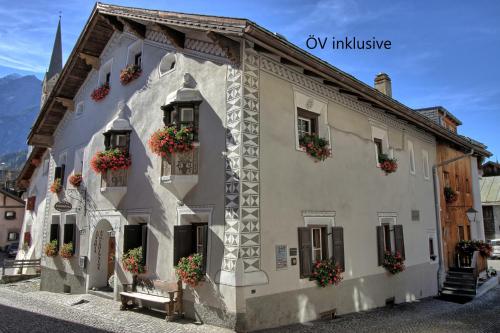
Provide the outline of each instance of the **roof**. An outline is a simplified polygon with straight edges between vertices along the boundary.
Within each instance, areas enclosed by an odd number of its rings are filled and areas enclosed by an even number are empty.
[[[98,59],[115,30],[122,31],[125,24],[138,35],[144,37],[147,24],[159,26],[170,39],[182,46],[184,32],[189,29],[200,30],[212,34],[217,39],[222,39],[226,51],[230,51],[230,45],[245,39],[254,43],[259,50],[277,55],[282,58],[284,62],[294,64],[304,69],[304,74],[322,79],[324,84],[335,87],[342,93],[348,94],[363,102],[368,103],[418,127],[442,140],[453,143],[465,151],[473,149],[477,155],[490,157],[491,153],[481,146],[454,133],[449,131],[408,107],[300,48],[285,39],[246,19],[199,15],[134,8],[97,3],[65,65],[52,91],[48,97],[28,137],[28,144],[49,147],[53,144],[53,134],[67,110],[61,102],[73,99],[93,67],[83,59]],[[237,62],[236,56],[232,61]]]
[[[431,111],[441,111],[445,117],[448,117],[453,120],[456,124],[457,125],[462,125],[462,122],[455,116],[452,113],[442,106],[435,106],[431,107],[421,108],[415,109],[416,112]]]
[[[494,176],[490,177],[483,177],[480,179],[480,183],[481,201],[483,205],[500,205],[500,176]]]
[[[28,185],[24,183],[29,182],[34,172],[40,163],[34,162],[37,160],[40,162],[47,148],[35,146],[32,150],[18,176],[16,182],[18,187],[22,189],[26,189]]]
[[[4,195],[18,202],[24,206],[25,204],[24,200],[16,196],[11,193],[0,188],[0,194]]]
[[[59,18],[56,35],[53,47],[49,68],[46,74],[47,81],[49,80],[57,74],[62,71],[62,53],[61,30],[61,22]]]

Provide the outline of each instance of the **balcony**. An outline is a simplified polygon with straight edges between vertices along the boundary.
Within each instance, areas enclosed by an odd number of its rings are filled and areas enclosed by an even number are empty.
[[[101,175],[101,186],[100,190],[103,195],[116,207],[127,192],[127,169],[122,169],[120,170],[109,170]]]
[[[198,162],[199,146],[197,143],[192,150],[188,152],[176,153],[162,159],[160,182],[172,192],[181,201],[185,196],[198,182]]]

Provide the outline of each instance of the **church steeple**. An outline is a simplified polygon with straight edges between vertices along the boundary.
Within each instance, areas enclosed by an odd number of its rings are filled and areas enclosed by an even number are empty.
[[[59,16],[59,20],[51,57],[50,64],[49,68],[46,74],[47,80],[50,80],[54,75],[59,74],[62,70],[62,53],[61,30],[61,19]]]
[[[59,20],[52,52],[49,68],[45,75],[43,82],[41,101],[40,107],[43,107],[45,101],[48,96],[52,90],[62,70],[62,53],[61,30],[61,18],[59,15]]]

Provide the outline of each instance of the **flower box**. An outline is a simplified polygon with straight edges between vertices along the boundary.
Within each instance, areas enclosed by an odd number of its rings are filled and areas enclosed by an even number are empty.
[[[380,154],[378,160],[379,158],[379,163],[380,167],[385,173],[387,175],[391,173],[396,172],[397,168],[398,168],[397,159],[393,158],[390,158],[388,155],[384,154]]]
[[[123,255],[122,259],[122,263],[124,270],[131,273],[135,275],[145,273],[147,268],[143,264],[143,258],[142,247],[137,247],[129,250]]]
[[[70,242],[62,245],[60,250],[59,253],[59,254],[62,258],[67,259],[71,258],[73,255],[73,244],[74,243]]]
[[[104,83],[99,87],[94,90],[91,95],[91,97],[95,102],[100,101],[104,99],[109,93],[110,91],[110,87],[108,83]]]
[[[151,151],[157,155],[164,157],[180,152],[187,152],[193,149],[193,129],[189,127],[178,129],[174,126],[169,126],[158,130],[153,133],[148,142]]]
[[[305,134],[299,138],[299,143],[300,147],[304,149],[308,155],[314,158],[316,162],[320,161],[324,161],[324,160],[332,155],[328,140],[321,138],[317,135],[313,134]]]
[[[343,279],[341,267],[333,262],[332,260],[326,259],[327,260],[318,261],[314,264],[313,269],[311,280],[315,280],[318,286],[323,288],[329,285],[338,285]]]
[[[133,64],[132,64],[130,65],[129,65],[125,68],[121,70],[120,75],[120,81],[122,85],[126,85],[141,76],[142,71],[141,67]]]
[[[44,251],[45,255],[49,257],[53,257],[57,255],[58,253],[57,249],[58,245],[58,244],[57,240],[52,240],[51,242],[47,243],[44,247]]]
[[[71,175],[68,180],[70,184],[74,186],[75,187],[79,187],[81,185],[82,181],[82,174],[78,173],[74,173],[76,174]]]
[[[130,167],[131,163],[131,159],[127,151],[116,148],[98,152],[91,158],[91,167],[94,172],[103,174],[110,170],[126,170]]]
[[[56,178],[53,182],[50,187],[50,190],[51,192],[56,194],[61,192],[62,190],[62,185],[61,180],[60,178]]]
[[[186,257],[181,258],[178,263],[175,267],[177,277],[190,286],[195,287],[202,279],[204,275],[203,270],[203,255],[196,253]]]
[[[444,194],[446,202],[446,203],[450,204],[456,202],[458,199],[458,195],[456,191],[452,188],[449,186],[445,186],[444,189]]]
[[[382,266],[390,273],[394,275],[404,271],[405,269],[404,260],[399,252],[396,252],[394,255],[390,252],[385,252],[384,256],[384,260]]]

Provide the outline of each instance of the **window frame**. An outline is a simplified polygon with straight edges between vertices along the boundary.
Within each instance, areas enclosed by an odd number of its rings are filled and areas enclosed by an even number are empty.
[[[396,240],[394,227],[397,223],[397,215],[393,213],[388,213],[386,214],[382,213],[378,215],[379,220],[379,224],[383,227],[384,243],[384,251],[387,251],[387,246],[390,245],[390,253],[395,254],[396,248]],[[389,241],[387,238],[387,234],[389,234]]]
[[[111,88],[111,77],[113,66],[113,58],[111,58],[103,64],[101,66],[99,70],[98,84],[98,88],[99,87],[105,83],[109,73],[109,82],[107,82]]]
[[[133,65],[137,65],[136,63],[136,59],[137,55],[140,55],[140,62],[139,67],[142,68],[142,61],[144,53],[144,44],[142,39],[139,39],[135,40],[127,47],[127,51],[126,66]]]
[[[414,146],[412,141],[408,139],[407,143],[409,155],[409,171],[411,175],[416,175],[416,163],[414,151]]]
[[[426,180],[430,180],[430,171],[429,158],[429,154],[427,150],[422,150],[423,169],[423,173],[425,181]]]
[[[79,101],[81,102],[77,103],[75,110],[75,119],[82,117],[85,112],[85,105],[84,101]]]
[[[306,150],[300,146],[300,141],[298,125],[298,118],[299,116],[307,118],[315,119],[315,124],[311,128],[311,132],[328,141],[331,142],[331,133],[328,121],[328,116],[327,112],[328,101],[304,91],[296,87],[293,87],[294,95],[294,125],[295,147],[296,150],[302,152]]]
[[[17,211],[10,210],[6,210],[4,214],[5,221],[6,220],[15,220],[17,215],[16,212]]]
[[[19,232],[15,231],[8,231],[7,234],[7,241],[10,242],[14,242],[19,240]],[[10,235],[15,235],[14,239],[11,239]]]

